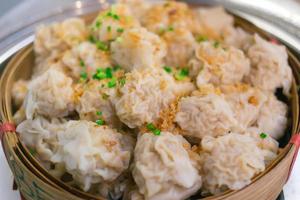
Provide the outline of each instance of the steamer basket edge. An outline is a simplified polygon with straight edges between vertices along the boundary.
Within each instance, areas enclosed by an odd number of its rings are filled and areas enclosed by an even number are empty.
[[[21,192],[27,200],[42,198],[46,200],[57,199],[55,200],[72,199],[76,200],[83,199],[102,199],[84,193],[76,189],[70,187],[51,176],[39,165],[37,161],[26,149],[19,141],[16,133],[12,132],[4,135],[2,142],[4,151],[10,167],[15,177],[16,182]],[[287,178],[289,169],[296,150],[295,145],[287,144],[278,157],[265,171],[256,177],[250,185],[238,191],[229,191],[220,195],[204,198],[208,200],[231,199],[237,200],[242,199],[248,200],[255,199],[261,199],[272,200],[276,198],[280,192]],[[0,81],[0,89],[4,94],[1,98],[1,107],[0,114],[3,122],[12,122],[12,111],[10,89],[16,77],[18,77],[30,74],[28,71],[21,75],[17,73],[20,70],[12,70],[24,65],[24,61],[32,54],[32,48],[29,46],[20,51],[9,63],[4,71]],[[296,82],[299,83],[299,73],[295,73],[300,69],[300,64],[293,53],[289,52],[289,60],[294,72],[294,78],[292,89],[292,134],[296,133],[298,129],[299,119],[299,103]],[[241,18],[235,17],[238,25],[251,31],[259,32],[264,37],[270,38],[270,35]]]

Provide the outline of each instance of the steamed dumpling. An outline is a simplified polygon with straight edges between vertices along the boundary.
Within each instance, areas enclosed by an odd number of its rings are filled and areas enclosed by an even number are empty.
[[[175,121],[180,127],[183,131],[182,134],[194,137],[200,139],[207,135],[216,137],[217,136],[225,134],[233,129],[237,127],[237,121],[234,117],[234,113],[232,109],[223,96],[220,94],[212,92],[208,92],[207,94],[198,94],[194,91],[194,95],[188,97],[184,97],[179,101],[178,106],[178,111],[175,118]]]
[[[253,39],[254,43],[248,50],[247,55],[250,59],[251,63],[251,70],[249,76],[247,77],[249,82],[255,86],[267,91],[274,92],[278,88],[282,87],[285,95],[289,95],[290,90],[292,81],[292,72],[289,66],[288,61],[288,57],[286,49],[284,46],[270,43],[259,36],[259,35],[255,34]]]
[[[203,190],[212,194],[218,194],[228,189],[237,190],[242,188],[251,183],[251,179],[257,174],[265,170],[265,159],[261,148],[258,146],[256,141],[250,136],[232,133],[216,138],[207,135],[202,139],[201,144],[202,151],[200,153],[200,157],[202,161]]]
[[[250,69],[250,63],[248,59],[247,59],[242,51],[234,47],[226,47],[222,48],[220,44],[216,42],[201,42],[198,46],[195,51],[196,60],[197,62],[193,63],[201,66],[196,68],[201,69],[197,77],[196,83],[198,87],[203,84],[210,83],[217,85],[224,84],[232,84],[240,82],[244,77],[244,76],[248,74]]]
[[[92,76],[96,71],[99,68],[104,68],[112,66],[109,54],[107,52],[97,49],[96,45],[93,44],[89,42],[83,42],[78,45],[72,48],[71,50],[66,52],[63,57],[62,60],[67,70],[68,71],[69,71],[71,76],[77,79],[79,79],[80,76],[82,72],[87,72],[88,77],[92,77]]]
[[[167,45],[167,54],[165,58],[166,65],[176,67],[185,67],[188,63],[188,62],[193,55],[194,53],[194,48],[196,43],[194,38],[191,32],[185,29],[179,28],[172,31],[166,32],[162,37],[165,41]]]
[[[91,121],[95,121],[100,118],[104,120],[106,124],[111,126],[117,128],[119,127],[121,123],[116,114],[115,108],[113,102],[116,97],[116,88],[108,88],[107,85],[108,80],[103,80],[99,81],[97,80],[93,80],[85,84],[79,86],[76,91],[79,95],[76,104],[76,111],[78,112],[80,119],[88,120]],[[99,116],[98,112],[100,112],[102,116]]]
[[[267,97],[260,89],[252,87],[249,85],[239,83],[241,84],[229,85],[225,85],[221,86],[221,89],[224,94],[226,100],[229,104],[234,112],[235,117],[240,125],[245,129],[246,128],[254,124],[258,118],[260,114],[260,111],[267,99]]]
[[[12,96],[14,103],[17,107],[21,106],[25,98],[28,91],[28,87],[29,81],[23,80],[19,80],[13,84],[12,91]]]
[[[271,94],[269,94],[267,100],[261,108],[259,116],[257,120],[257,125],[260,130],[268,134],[275,139],[279,139],[284,135],[288,120],[287,121],[288,106],[284,103],[278,100],[275,95]]]
[[[68,77],[63,73],[51,67],[48,71],[34,79],[28,86],[28,92],[26,98],[24,102],[24,107],[27,119],[31,119],[38,114],[48,117],[63,117],[68,115],[73,109],[73,96],[72,79]]]
[[[220,40],[218,41],[222,40],[233,31],[234,27],[233,28],[234,19],[232,16],[226,13],[223,7],[213,7],[211,8],[201,8],[196,10],[196,15],[200,25],[202,27],[200,32],[202,35],[211,39]]]
[[[81,187],[85,191],[89,190],[92,184],[103,182],[111,182],[117,179],[120,174],[128,168],[129,164],[131,151],[133,147],[128,143],[124,144],[124,136],[113,129],[106,126],[99,126],[95,123],[86,121],[69,121],[66,127],[66,131],[58,135],[58,150],[51,159],[52,162],[57,163],[64,163],[67,172],[71,174],[73,178]]]
[[[181,200],[187,198],[196,192],[201,186],[201,178],[198,173],[197,167],[195,166],[196,160],[189,156],[189,152],[191,151],[189,143],[180,135],[174,135],[169,132],[162,132],[160,136],[156,136],[151,133],[145,133],[140,135],[137,142],[134,152],[134,156],[133,171],[132,170],[133,177],[139,189],[139,192],[143,195],[145,199],[154,200],[158,200],[162,199],[167,200]]]
[[[126,4],[127,3],[117,3],[119,4],[115,4],[110,8],[100,12],[96,19],[94,21],[91,28],[91,32],[94,37],[98,40],[102,42],[107,43],[116,39],[122,34],[122,32],[128,29],[135,27],[139,27],[139,23],[138,22],[133,15],[132,11],[130,9]]]
[[[40,70],[56,62],[62,57],[62,53],[67,50],[85,40],[86,40],[88,34],[87,29],[85,23],[82,19],[78,18],[71,18],[66,20],[61,23],[55,23],[48,25],[43,25],[38,28],[36,32],[36,36],[34,42],[34,50],[36,57],[36,62],[37,66],[34,70],[34,74],[41,74]]]
[[[48,26],[44,25],[40,26],[37,30],[34,45],[34,49],[36,54],[42,56],[46,56],[52,53],[53,51],[62,50],[75,45],[86,39],[87,35],[87,29],[85,23],[82,19],[78,18],[71,18],[66,20],[61,23],[54,23]]]
[[[48,161],[54,154],[58,147],[57,135],[64,131],[65,127],[64,120],[61,120],[53,118],[50,121],[40,116],[34,119],[28,119],[24,121],[18,125],[16,131],[19,133],[20,139],[25,145],[29,147],[33,150],[37,152],[37,156],[44,161]]]
[[[188,6],[188,5],[182,2],[169,1],[167,2],[161,2],[153,4],[150,8],[147,9],[141,20],[142,21],[142,25],[146,27],[150,31],[154,32],[158,34],[161,34],[165,32],[175,30],[179,28],[185,29],[194,32],[199,28],[198,24],[195,22],[194,18],[195,18],[193,13]]]
[[[159,118],[160,113],[163,109],[167,108],[170,103],[176,99],[176,97],[190,92],[195,88],[191,82],[183,81],[176,81],[171,75],[167,74],[164,70],[154,69],[144,69],[142,70],[135,70],[130,73],[126,73],[126,84],[120,88],[120,96],[115,104],[116,108],[117,114],[121,121],[131,128],[133,128],[141,126],[145,123],[149,123],[154,121]]]
[[[268,165],[271,161],[275,159],[278,153],[279,149],[279,143],[267,133],[264,132],[257,127],[254,126],[252,127],[247,128],[243,134],[251,136],[256,142],[258,147],[263,151],[264,158],[265,160],[265,164]]]
[[[130,71],[134,69],[146,68],[150,68],[157,67],[162,65],[162,60],[166,54],[166,47],[164,41],[160,39],[160,37],[148,31],[144,28],[132,28],[134,29],[129,29],[124,32],[121,36],[121,40],[117,40],[111,43],[112,58],[116,63],[123,67],[126,71]]]

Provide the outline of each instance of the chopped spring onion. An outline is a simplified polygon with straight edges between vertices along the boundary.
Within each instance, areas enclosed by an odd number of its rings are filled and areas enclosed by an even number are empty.
[[[103,51],[108,51],[109,50],[109,46],[103,42],[101,41],[96,41],[96,44],[97,48]]]
[[[93,79],[101,80],[106,78],[106,74],[103,69],[99,68],[98,70],[97,68],[97,74],[96,72],[93,76]]]
[[[175,74],[175,79],[181,81],[179,80],[184,80],[188,75],[189,74],[189,70],[186,68],[181,69],[178,73]]]
[[[160,135],[161,131],[155,127],[153,123],[148,123],[146,126],[146,128],[150,131],[155,135]]]
[[[107,86],[110,88],[112,88],[116,86],[117,80],[114,76],[108,83]]]
[[[114,66],[113,67],[113,71],[116,71],[120,69],[121,68],[120,65],[116,65]]]
[[[122,33],[124,32],[124,29],[123,28],[119,28],[118,27],[117,32]]]
[[[111,32],[111,26],[107,26],[107,31],[110,32]]]
[[[101,23],[98,19],[95,24],[95,27],[99,29],[101,27],[102,23],[102,21]]]
[[[267,134],[262,132],[261,134],[260,132],[260,138],[265,139],[267,136]]]
[[[207,41],[209,39],[207,37],[202,35],[198,35],[196,38],[196,41],[200,43],[201,42]]]
[[[102,114],[102,112],[101,111],[97,111],[96,114],[96,115],[101,116]]]
[[[85,67],[85,64],[83,60],[80,60],[80,65],[81,67]]]
[[[96,40],[94,36],[90,35],[88,39],[91,43],[96,43]]]
[[[218,41],[215,41],[213,44],[214,47],[217,48],[221,45],[220,44]]]
[[[167,73],[171,73],[172,72],[172,68],[168,66],[164,66],[164,69]]]
[[[105,121],[102,119],[98,119],[97,121],[96,119],[96,124],[100,126],[105,124]]]
[[[112,78],[113,77],[112,70],[112,69],[108,67],[108,69],[107,67],[105,71],[106,77],[107,78]]]
[[[124,77],[120,79],[119,80],[119,84],[123,87],[125,85],[126,81],[125,77]]]
[[[80,74],[80,78],[84,80],[86,80],[88,76],[89,75],[85,72],[83,72]]]

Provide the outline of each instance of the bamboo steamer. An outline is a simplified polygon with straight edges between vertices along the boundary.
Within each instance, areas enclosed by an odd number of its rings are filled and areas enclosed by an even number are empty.
[[[21,143],[16,132],[6,132],[3,136],[2,141],[4,152],[12,172],[15,178],[15,181],[22,195],[28,200],[99,200],[104,199],[83,192],[66,184],[50,175],[29,152]],[[252,183],[241,190],[235,191],[228,191],[220,195],[203,198],[206,200],[242,200],[274,200],[279,194],[287,180],[293,160],[297,151],[297,147],[293,144],[287,143],[281,150],[277,158],[267,168],[264,172],[254,177]],[[34,56],[32,44],[19,51],[10,61],[3,72],[0,81],[0,101],[1,105],[0,110],[0,116],[3,123],[12,122],[13,109],[11,95],[12,84],[19,79],[28,79],[31,74],[32,67],[34,64]],[[288,49],[290,67],[292,67],[294,76],[291,92],[292,94],[289,100],[290,114],[289,118],[290,123],[290,127],[285,137],[287,142],[295,133],[299,132],[299,95],[297,91],[297,86],[300,82],[300,64],[295,55]],[[242,27],[249,32],[256,32],[267,39],[274,38],[252,24],[239,17],[235,16],[235,21],[237,25]],[[97,14],[93,13],[82,17],[88,22]]]

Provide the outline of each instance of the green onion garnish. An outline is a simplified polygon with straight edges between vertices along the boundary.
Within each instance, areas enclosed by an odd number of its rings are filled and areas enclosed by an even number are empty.
[[[113,67],[113,71],[116,71],[120,69],[121,68],[120,65],[116,65],[114,66]]]
[[[146,126],[146,128],[150,131],[155,135],[160,135],[161,131],[155,127],[153,123],[148,123]]]
[[[97,20],[95,24],[96,28],[100,29],[99,28],[101,27],[102,23],[101,22]]]
[[[120,79],[119,80],[120,87],[121,85],[123,87],[124,86],[126,82],[126,78],[124,77]]]
[[[158,136],[159,134],[160,136],[161,131],[158,129],[154,129],[156,130],[152,131],[154,134]]]
[[[101,116],[102,114],[102,112],[101,111],[97,111],[96,114],[96,115]]]
[[[80,65],[81,67],[85,67],[84,61],[82,60],[80,60]]]
[[[261,134],[260,132],[260,137],[261,139],[265,139],[267,136],[267,134],[262,132]]]
[[[105,121],[102,119],[98,119],[97,121],[96,119],[96,124],[100,126],[105,124]]]
[[[99,68],[98,70],[97,68],[97,74],[96,72],[93,76],[93,79],[101,80],[106,78],[106,74],[103,69]]]
[[[96,43],[96,40],[94,36],[90,35],[88,39],[91,43]]]
[[[171,31],[169,32],[174,31],[174,27],[173,26],[169,26],[167,29],[167,31]]]
[[[207,37],[202,35],[198,35],[196,38],[196,41],[200,43],[201,42],[207,41],[209,39]]]
[[[107,31],[110,32],[111,32],[111,26],[107,26]]]
[[[156,129],[156,128],[153,123],[148,123],[146,126],[148,130],[152,131]]]
[[[112,70],[111,68],[106,68],[105,72],[106,74],[106,78],[112,78],[113,77]]]
[[[185,79],[188,75],[189,74],[189,70],[186,68],[181,69],[176,75],[175,73],[175,79],[177,80],[181,80]]]
[[[115,77],[114,77],[108,82],[107,86],[110,88],[112,88],[116,86],[117,81]]]
[[[88,76],[89,75],[85,72],[83,72],[80,74],[80,78],[84,80],[86,80]]]
[[[108,51],[109,50],[109,46],[103,42],[101,41],[96,41],[96,44],[97,48],[103,51]]]
[[[124,32],[124,29],[123,28],[119,28],[118,27],[117,32],[122,33]]]
[[[164,69],[167,73],[171,73],[172,72],[172,68],[168,66],[164,66]]]
[[[214,47],[217,48],[221,45],[220,44],[218,41],[215,41],[213,44]]]
[[[113,16],[113,19],[118,20],[121,18],[116,14],[113,14],[112,18]]]

